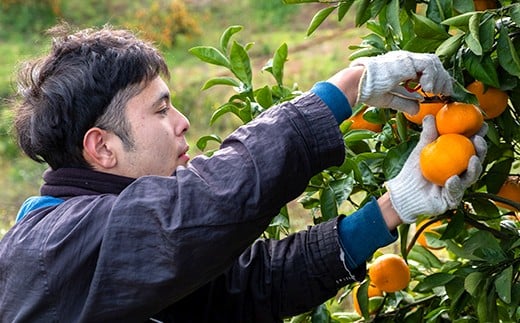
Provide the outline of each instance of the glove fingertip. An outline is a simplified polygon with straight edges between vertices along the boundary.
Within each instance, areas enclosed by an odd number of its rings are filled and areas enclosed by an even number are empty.
[[[472,155],[468,163],[467,173],[476,174],[477,176],[481,174],[480,173],[482,169],[482,165],[479,157],[475,155]]]
[[[479,136],[484,137],[487,133],[489,129],[489,125],[485,122],[484,122],[479,130],[476,135]]]
[[[480,160],[477,155],[473,155],[469,160],[467,169],[464,174],[460,177],[460,184],[464,189],[475,183],[478,179],[482,171],[482,165]]]
[[[434,140],[438,137],[438,133],[436,127],[435,121],[435,117],[433,115],[429,114],[430,115],[426,115],[423,119],[422,127],[421,138],[422,139],[429,141],[433,141]]]
[[[475,148],[477,156],[481,163],[482,162],[483,162],[486,156],[488,147],[487,148],[487,143],[485,139],[483,137],[476,135],[471,138],[473,144]]]
[[[417,101],[412,98],[410,99],[398,96],[392,95],[390,101],[387,105],[388,107],[393,108],[400,111],[405,112],[411,115],[417,114],[419,111],[419,105],[418,101]]]

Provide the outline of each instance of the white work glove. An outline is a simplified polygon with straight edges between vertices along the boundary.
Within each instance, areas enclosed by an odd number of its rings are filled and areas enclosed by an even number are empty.
[[[400,50],[389,52],[380,56],[358,58],[351,63],[350,67],[363,65],[365,68],[359,84],[357,102],[377,107],[396,109],[414,115],[419,111],[419,104],[424,98],[418,92],[408,90],[403,86],[404,82],[410,81],[419,82],[422,91],[449,96],[453,94],[453,79],[445,69],[437,56],[433,54],[416,53]]]
[[[482,171],[482,163],[487,152],[487,143],[483,137],[486,133],[488,128],[486,122],[478,133],[470,138],[476,150],[476,154],[470,158],[467,170],[460,176],[455,175],[449,178],[446,182],[444,187],[434,184],[423,177],[419,163],[419,158],[421,150],[428,144],[435,140],[438,136],[435,123],[435,118],[431,115],[427,115],[423,121],[423,128],[418,143],[411,153],[400,172],[397,176],[391,179],[386,183],[386,187],[389,192],[391,201],[394,208],[404,223],[413,223],[419,215],[426,215],[435,216],[457,207],[461,201],[465,190],[471,185],[476,182]]]

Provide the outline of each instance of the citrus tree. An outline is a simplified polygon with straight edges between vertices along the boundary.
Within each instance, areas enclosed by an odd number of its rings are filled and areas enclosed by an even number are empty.
[[[400,248],[397,257],[405,261],[388,260],[378,250],[369,264],[369,274],[365,281],[348,286],[336,297],[308,313],[295,317],[290,321],[335,322],[351,322],[359,320],[387,322],[520,322],[520,227],[518,213],[520,206],[519,162],[520,148],[520,5],[514,1],[431,0],[427,1],[397,0],[341,0],[326,2],[309,23],[307,35],[319,32],[319,27],[327,18],[342,21],[347,14],[355,15],[356,26],[365,26],[369,31],[359,44],[351,44],[351,59],[363,56],[372,56],[399,49],[437,54],[455,81],[455,94],[450,98],[427,93],[418,116],[410,116],[400,112],[361,105],[354,107],[354,116],[340,126],[346,146],[346,158],[341,166],[328,169],[313,177],[299,201],[315,223],[326,221],[341,213],[345,204],[356,209],[372,198],[384,194],[384,182],[398,174],[407,157],[416,144],[420,133],[422,116],[437,113],[447,105],[463,105],[465,109],[476,105],[479,114],[474,119],[457,116],[437,118],[437,126],[452,131],[460,125],[479,128],[483,121],[489,126],[486,138],[488,153],[484,162],[484,170],[478,181],[467,190],[458,208],[433,218],[423,215],[416,224],[400,226]],[[253,43],[242,44],[233,38],[243,27],[231,26],[221,35],[219,46],[201,46],[190,49],[192,53],[205,62],[219,66],[228,71],[227,75],[209,79],[202,87],[229,86],[234,91],[232,96],[215,110],[210,120],[211,125],[225,114],[234,114],[245,124],[271,106],[293,98],[301,93],[297,87],[284,85],[284,65],[288,55],[288,45],[282,44],[262,69],[273,76],[273,84],[253,87],[253,72],[248,52]],[[277,239],[291,231],[288,208],[284,207],[265,232],[265,237]],[[208,154],[213,153],[207,143],[223,141],[213,133],[199,139],[197,146]],[[406,281],[400,286],[388,289],[377,283],[382,275],[390,275],[390,281]],[[336,305],[353,298],[355,310],[349,311]],[[449,145],[440,152],[432,152],[432,156],[455,153]],[[310,0],[285,0],[286,3],[321,2]]]

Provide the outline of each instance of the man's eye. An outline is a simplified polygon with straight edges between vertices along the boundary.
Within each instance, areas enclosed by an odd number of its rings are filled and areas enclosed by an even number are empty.
[[[158,113],[166,115],[170,109],[168,106],[164,106],[163,108],[158,111]]]

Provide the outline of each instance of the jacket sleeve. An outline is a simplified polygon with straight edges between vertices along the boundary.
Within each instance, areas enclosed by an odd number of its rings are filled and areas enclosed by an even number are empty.
[[[169,322],[184,321],[208,322],[281,322],[285,318],[309,311],[337,294],[338,290],[350,282],[362,280],[366,274],[365,265],[352,270],[345,267],[337,234],[337,222],[341,217],[308,228],[280,240],[258,240],[243,253],[225,273],[160,313],[153,315],[156,319]],[[193,312],[194,303],[200,311]]]
[[[307,93],[292,101],[270,109],[254,120],[238,129],[225,140],[220,150],[210,157],[201,156],[194,158],[187,168],[181,167],[173,177],[148,176],[138,179],[120,194],[112,206],[101,245],[88,303],[84,310],[85,317],[95,320],[117,319],[123,321],[128,318],[133,320],[149,313],[155,313],[186,296],[228,270],[236,260],[261,234],[282,206],[302,193],[312,176],[328,167],[341,164],[344,158],[343,140],[333,115],[316,94]],[[288,243],[275,248],[267,247],[273,252],[287,252]],[[255,253],[258,247],[254,245],[250,252]],[[299,235],[290,239],[305,239]]]
[[[256,242],[244,253],[234,265],[227,279],[227,292],[235,294],[233,298],[245,303],[242,308],[251,309],[250,317],[244,316],[243,321],[251,320],[251,317],[261,317],[263,313],[268,313],[273,318],[265,318],[262,322],[274,321],[309,311],[337,294],[339,289],[349,283],[364,279],[366,272],[364,264],[354,269],[347,268],[343,260],[344,252],[341,248],[339,243],[336,218],[327,222],[313,226],[281,240],[260,240]],[[242,292],[239,298],[235,297]]]

